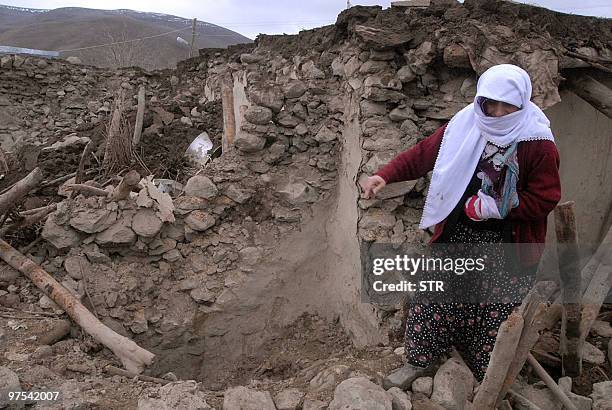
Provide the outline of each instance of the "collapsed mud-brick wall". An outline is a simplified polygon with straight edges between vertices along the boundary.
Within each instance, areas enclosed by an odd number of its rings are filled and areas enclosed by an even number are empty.
[[[400,306],[378,306],[361,303],[361,248],[372,243],[425,244],[431,234],[417,229],[429,179],[425,177],[406,185],[401,195],[385,200],[361,200],[357,180],[362,173],[371,174],[399,152],[429,135],[474,98],[477,76],[492,65],[507,62],[521,65],[533,76],[533,101],[549,111],[563,104],[563,75],[571,70],[598,70],[595,60],[611,59],[609,25],[598,19],[565,15],[507,2],[437,2],[425,9],[354,7],[340,14],[336,24],[290,36],[260,36],[255,44],[236,46],[223,50],[201,50],[200,56],[182,62],[177,69],[151,73],[136,69],[109,71],[44,59],[4,56],[0,61],[0,135],[12,167],[3,181],[3,189],[37,165],[42,167],[47,181],[74,172],[85,143],[94,140],[98,160],[103,156],[105,130],[116,89],[122,87],[134,97],[129,113],[134,118],[137,87],[145,85],[147,105],[139,154],[145,166],[139,172],[178,181],[168,198],[144,179],[140,191],[122,202],[81,196],[65,200],[54,184],[29,197],[24,206],[28,209],[63,200],[44,225],[44,244],[31,250],[31,257],[82,297],[86,280],[91,300],[103,322],[159,354],[158,369],[175,371],[180,377],[219,378],[239,356],[264,356],[259,347],[303,312],[319,313],[347,332],[356,346],[386,343],[401,332]],[[182,156],[188,145],[202,131],[209,133],[216,147],[226,148],[202,169],[193,169]],[[609,119],[592,110],[589,115],[598,125],[580,137],[585,141],[609,126]],[[51,307],[49,301],[33,290],[9,297]],[[561,150],[562,160],[571,164],[572,150]],[[602,215],[611,202],[604,196],[600,205]],[[565,130],[558,127],[558,137],[564,144]],[[601,175],[601,183],[607,184],[610,172]]]

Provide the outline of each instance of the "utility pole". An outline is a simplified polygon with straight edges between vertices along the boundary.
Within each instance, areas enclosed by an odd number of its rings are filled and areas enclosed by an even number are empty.
[[[189,56],[190,58],[194,56],[195,52],[194,51],[195,47],[196,31],[196,24],[197,20],[198,19],[194,18],[192,24],[192,29],[191,46]]]
[[[351,6],[350,0],[347,0],[346,10],[347,8],[348,10]]]

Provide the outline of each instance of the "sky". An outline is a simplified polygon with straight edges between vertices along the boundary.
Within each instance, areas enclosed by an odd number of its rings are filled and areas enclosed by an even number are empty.
[[[49,9],[64,7],[83,7],[101,9],[128,9],[169,14],[187,18],[192,18],[222,26],[254,39],[258,33],[275,34],[293,34],[301,30],[332,24],[340,11],[346,8],[346,0],[170,0],[16,0],[0,0],[0,4],[23,7]],[[612,18],[612,1],[608,0],[520,0],[520,2],[536,5],[563,12]],[[390,0],[351,0],[352,5],[381,5],[384,9],[390,6]]]

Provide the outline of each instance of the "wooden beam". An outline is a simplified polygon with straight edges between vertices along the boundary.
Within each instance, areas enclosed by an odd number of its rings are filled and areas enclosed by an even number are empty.
[[[567,80],[570,91],[571,90],[609,118],[612,118],[612,90],[605,85],[596,80],[590,76],[585,74],[571,74]]]
[[[0,215],[4,214],[9,210],[31,191],[41,182],[43,177],[40,168],[36,168],[25,177],[19,181],[10,189],[5,193],[0,196]]]
[[[132,146],[135,147],[139,144],[142,132],[144,116],[145,108],[145,88],[142,84],[139,89],[138,96],[138,101],[136,119],[135,125],[132,142]]]

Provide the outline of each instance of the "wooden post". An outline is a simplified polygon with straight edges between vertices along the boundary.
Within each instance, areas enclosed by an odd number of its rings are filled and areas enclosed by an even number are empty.
[[[565,376],[576,377],[580,375],[582,366],[579,346],[581,313],[581,275],[579,265],[579,254],[577,240],[574,202],[570,201],[558,205],[554,210],[558,252],[558,259],[561,287],[562,307],[562,319],[560,343],[560,351],[562,362],[562,371]]]
[[[22,273],[27,277],[46,295],[63,309],[82,329],[111,350],[117,356],[128,371],[135,373],[141,373],[145,366],[151,365],[155,355],[139,346],[131,340],[116,333],[101,322],[77,299],[63,286],[52,277],[42,268],[20,253],[4,241],[0,239],[0,256],[6,263]]]
[[[144,115],[145,109],[145,88],[142,84],[139,89],[138,95],[138,99],[137,112],[135,126],[133,135],[132,146],[135,147],[139,144],[143,126]]]
[[[192,22],[192,34],[190,48],[189,58],[191,58],[193,57],[195,53],[194,49],[195,49],[196,29],[196,24],[197,20],[195,17]]]
[[[39,168],[36,168],[25,177],[12,186],[7,192],[0,195],[0,216],[4,214],[12,208],[25,196],[32,190],[39,185],[43,178],[43,174]]]
[[[224,153],[230,151],[233,147],[236,131],[236,127],[233,92],[233,81],[230,81],[231,77],[223,79],[221,86],[221,93],[224,128],[224,132],[222,138],[222,152]]]

